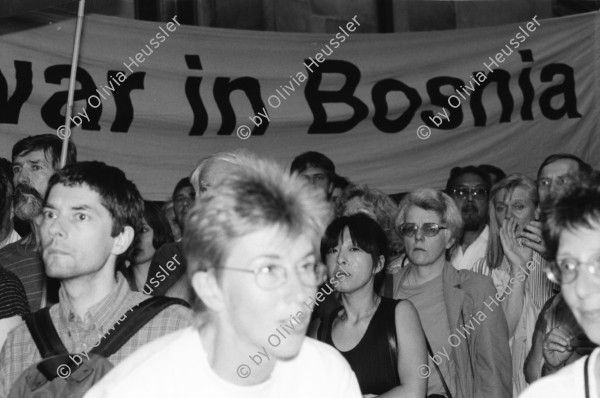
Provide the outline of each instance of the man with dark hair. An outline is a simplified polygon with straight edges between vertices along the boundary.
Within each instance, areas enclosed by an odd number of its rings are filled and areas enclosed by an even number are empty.
[[[60,158],[63,142],[56,134],[43,134],[23,138],[15,144],[12,150],[13,183],[15,187],[13,206],[15,216],[21,220],[29,223],[32,232],[18,241],[0,249],[0,265],[18,276],[24,285],[32,312],[46,305],[46,301],[57,302],[57,295],[58,283],[45,277],[44,268],[40,253],[39,242],[35,239],[39,232],[38,222],[49,179],[60,166]],[[69,140],[67,155],[67,165],[76,162],[76,148],[73,142]]]
[[[572,181],[575,174],[579,173],[588,174],[592,171],[592,167],[575,155],[563,153],[557,153],[549,156],[543,161],[538,170],[537,176],[538,190],[538,194],[540,198],[540,203],[545,206],[558,195],[565,190]]]
[[[333,183],[335,175],[335,165],[328,157],[318,152],[310,151],[301,154],[292,161],[291,168],[292,173],[296,172],[314,186],[315,188],[320,189],[325,193],[327,199],[331,199],[334,187]]]
[[[538,194],[540,201],[540,210],[545,211],[572,183],[577,174],[581,173],[583,177],[592,171],[592,167],[575,155],[563,153],[549,155],[542,163],[538,171],[537,178]],[[521,234],[525,238],[522,244],[538,252],[545,258],[549,260],[549,257],[542,234],[542,222],[533,220]]]
[[[545,363],[544,368],[558,372],[533,384],[522,396],[528,398],[553,396],[598,397],[600,392],[600,379],[598,369],[599,348],[595,348],[591,354],[563,368],[568,359],[578,351],[594,344],[600,345],[600,173],[592,172],[586,176],[585,173],[569,183],[570,187],[557,197],[552,207],[546,208],[544,230],[544,236],[548,246],[548,256],[553,262],[549,270],[549,277],[561,285],[562,294],[573,315],[585,333],[585,336],[565,336],[559,333],[546,340],[543,347]]]
[[[15,231],[13,223],[13,210],[12,201],[14,193],[14,188],[12,178],[12,171],[6,167],[5,162],[9,162],[6,159],[0,158],[0,239],[0,248],[17,241],[21,239],[20,235]]]
[[[48,276],[59,279],[61,284],[59,303],[50,307],[49,314],[59,337],[69,353],[83,353],[77,359],[83,360],[91,349],[110,332],[109,328],[118,323],[134,307],[149,298],[144,294],[131,291],[125,277],[116,271],[117,258],[124,255],[130,247],[136,232],[141,230],[143,201],[136,187],[121,170],[99,162],[83,162],[64,167],[51,177],[43,206],[43,215],[40,227],[42,254]],[[41,360],[41,356],[27,326],[23,323],[9,334],[7,341],[0,355],[0,397],[6,397],[15,381],[23,371]],[[108,358],[114,364],[118,363],[141,346],[159,337],[188,325],[190,320],[190,311],[181,305],[173,305],[163,310],[137,332],[115,353]]]
[[[475,166],[457,167],[452,169],[446,187],[446,192],[452,197],[461,213],[464,224],[463,233],[456,248],[452,254],[451,262],[455,268],[482,272],[485,259],[489,236],[488,219],[488,205],[489,193],[491,186],[488,174]]]
[[[561,346],[568,353],[570,338],[578,335],[580,328],[565,302],[563,293],[559,293],[547,301],[539,315],[534,332],[533,344],[527,358],[525,370],[528,381],[533,381],[539,378],[556,372],[559,368],[576,360],[580,355],[576,354],[564,355],[558,355],[561,360],[550,365],[548,361],[553,359],[547,350],[542,349],[551,341],[555,348]],[[572,186],[574,181],[587,177],[592,171],[592,167],[575,155],[563,153],[549,155],[541,164],[537,176],[538,193],[540,200],[540,208],[546,215],[552,211],[552,203],[557,200]],[[542,222],[533,220],[521,234],[524,238],[523,245],[538,251],[546,260],[551,260],[552,256],[547,247],[546,240],[542,233]],[[552,356],[556,357],[558,349],[554,349]]]

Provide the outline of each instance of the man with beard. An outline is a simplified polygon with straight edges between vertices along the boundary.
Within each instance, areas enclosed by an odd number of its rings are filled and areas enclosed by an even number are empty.
[[[470,270],[481,273],[484,266],[489,235],[488,223],[488,197],[491,186],[488,175],[477,166],[468,166],[463,168],[457,167],[453,168],[447,182],[446,191],[453,199],[460,211],[464,224],[463,233],[458,245],[452,254],[451,262],[455,268]]]
[[[42,206],[49,179],[59,167],[61,150],[63,141],[57,136],[53,134],[43,134],[24,138],[17,142],[12,150],[13,182],[15,186],[13,205],[15,216],[24,221],[29,222],[32,232],[16,242],[6,246],[0,250],[0,266],[16,274],[24,285],[31,310],[35,311],[46,305],[46,298],[53,302],[57,301],[58,282],[51,280],[46,281],[44,267],[39,248],[39,241],[37,237]],[[67,159],[67,164],[76,163],[76,146],[70,141],[68,146]]]

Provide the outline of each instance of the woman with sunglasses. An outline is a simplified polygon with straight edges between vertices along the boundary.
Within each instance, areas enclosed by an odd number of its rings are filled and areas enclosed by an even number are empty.
[[[403,239],[409,264],[395,275],[394,298],[411,300],[417,310],[428,342],[429,362],[418,369],[422,375],[429,378],[428,396],[467,398],[512,397],[511,361],[508,342],[508,325],[499,303],[495,298],[496,291],[491,278],[466,270],[456,270],[449,261],[450,252],[460,236],[463,222],[460,213],[453,200],[446,194],[430,189],[422,189],[409,193],[400,204],[396,224]]]
[[[350,273],[348,277],[339,280],[336,289],[339,293],[342,306],[325,318],[319,329],[319,339],[337,348],[347,360],[357,376],[363,396],[398,397],[424,397],[427,387],[427,380],[418,374],[417,369],[427,361],[424,334],[416,310],[410,302],[381,297],[378,293],[385,276],[385,264],[388,250],[386,234],[376,221],[364,213],[337,218],[329,225],[321,242],[321,257],[326,264],[330,277],[342,272]]]

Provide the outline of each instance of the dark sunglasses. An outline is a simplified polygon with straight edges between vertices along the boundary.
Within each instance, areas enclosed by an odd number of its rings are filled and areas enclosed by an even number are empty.
[[[428,237],[432,237],[437,236],[442,229],[447,229],[447,227],[443,227],[436,223],[425,223],[420,226],[414,223],[405,223],[400,226],[399,230],[400,234],[406,237],[414,237],[420,228],[424,236]]]

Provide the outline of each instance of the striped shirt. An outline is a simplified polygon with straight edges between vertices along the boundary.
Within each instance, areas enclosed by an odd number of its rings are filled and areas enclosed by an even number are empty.
[[[30,242],[29,235],[17,242],[7,245],[0,250],[0,266],[13,273],[19,278],[22,283],[26,293],[30,308],[34,312],[40,308],[42,300],[42,295],[45,277],[45,271],[41,255],[38,251],[34,242]]]
[[[560,286],[553,283],[548,279],[544,270],[547,266],[547,262],[539,253],[534,251],[532,260],[534,267],[527,278],[526,287],[527,296],[534,304],[537,309],[541,310],[546,302],[560,290]],[[491,276],[498,292],[502,292],[508,284],[510,277],[510,266],[505,256],[499,268],[490,271],[486,261],[483,262],[473,269],[473,271],[489,276]]]
[[[29,313],[29,307],[23,286],[19,279],[12,273],[0,267],[0,319],[10,318],[17,315],[23,316]]]
[[[65,290],[61,287],[59,294],[59,303],[54,305],[50,309],[50,315],[57,332],[66,348],[70,353],[77,354],[90,351],[94,346],[121,317],[133,307],[149,298],[146,294],[131,291],[123,274],[117,273],[117,285],[102,301],[91,307],[82,319],[76,315],[66,296]],[[6,398],[11,387],[21,373],[29,367],[41,361],[41,356],[24,322],[10,332],[0,354],[0,398]],[[107,359],[115,366],[145,344],[171,332],[187,327],[191,324],[192,311],[180,305],[172,305],[162,311],[143,327],[114,354]]]
[[[13,229],[9,235],[1,242],[0,243],[0,248],[1,248],[9,244],[19,241],[21,238],[21,236]]]

